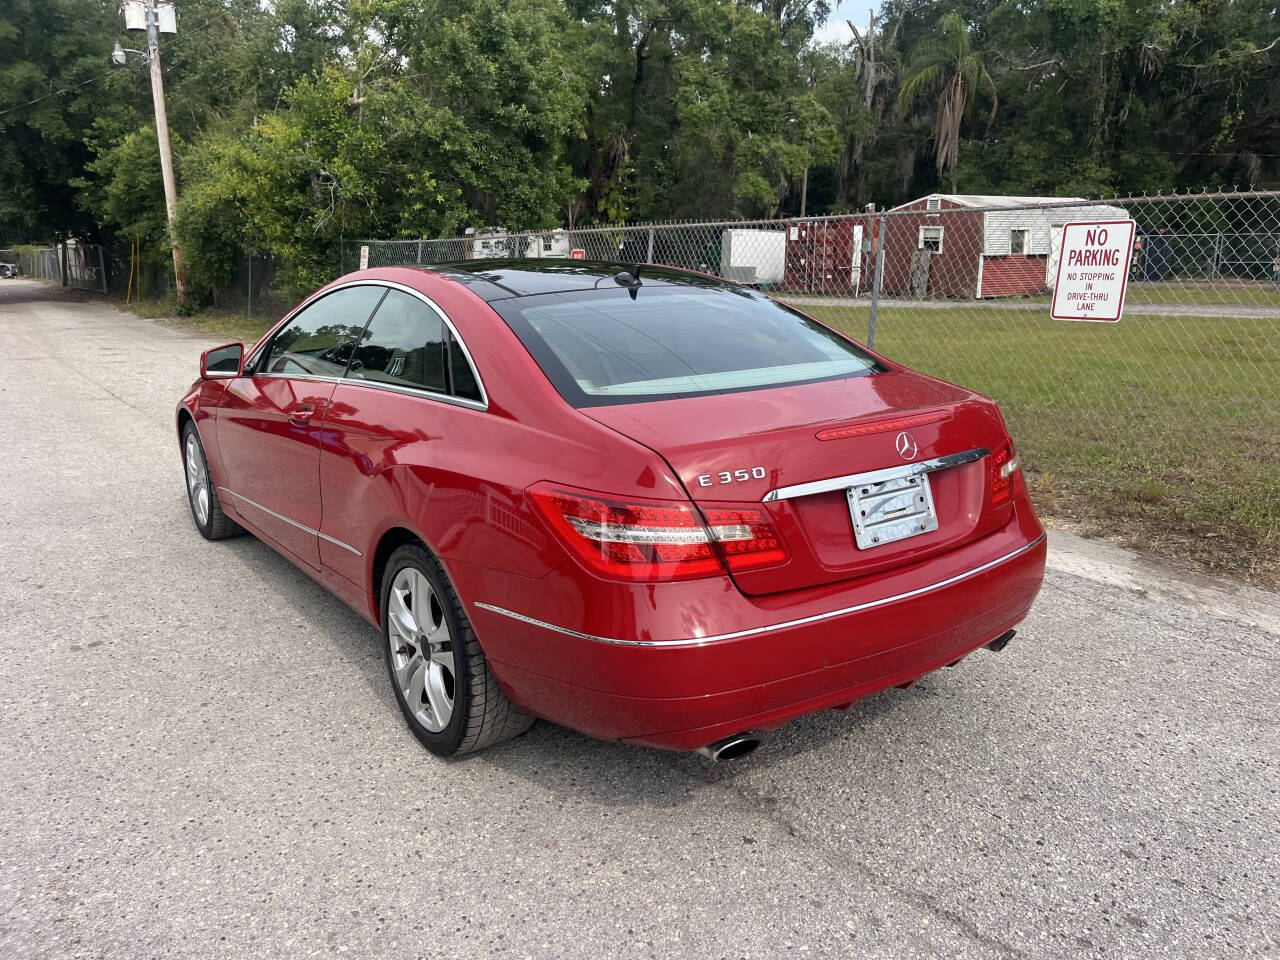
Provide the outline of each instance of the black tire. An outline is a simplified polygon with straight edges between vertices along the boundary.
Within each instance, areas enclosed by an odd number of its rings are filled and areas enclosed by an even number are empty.
[[[384,655],[393,692],[405,720],[415,737],[431,752],[442,758],[471,753],[520,735],[532,726],[534,718],[517,709],[500,688],[489,667],[460,601],[438,561],[421,544],[411,543],[398,548],[389,559],[384,573],[380,596]],[[447,626],[452,658],[452,713],[440,731],[432,731],[419,718],[418,712],[426,702],[424,692],[421,701],[411,710],[397,675],[395,658],[404,658],[406,643],[398,633],[393,641],[393,626],[389,609],[393,587],[401,572],[415,570],[425,578],[439,604],[438,612]]]
[[[241,534],[244,529],[226,516],[221,507],[216,488],[211,479],[202,443],[194,423],[187,421],[182,432],[182,443],[180,449],[183,457],[184,479],[193,520],[200,534],[207,540],[217,540]],[[207,516],[202,520],[197,503],[197,493],[191,482],[188,460],[188,446],[193,442],[207,490],[208,502]]]

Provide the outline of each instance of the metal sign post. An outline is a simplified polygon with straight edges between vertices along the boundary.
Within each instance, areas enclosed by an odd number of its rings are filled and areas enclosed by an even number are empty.
[[[875,240],[876,248],[876,261],[871,302],[867,345],[869,349],[874,349],[875,330],[880,292],[882,284],[884,267],[885,243],[886,217],[882,213],[878,222]]]

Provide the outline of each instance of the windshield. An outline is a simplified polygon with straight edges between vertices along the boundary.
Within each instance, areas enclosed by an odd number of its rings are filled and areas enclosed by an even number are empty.
[[[504,317],[563,397],[576,407],[646,401],[761,388],[864,375],[883,370],[876,360],[852,343],[810,319],[762,295],[747,291],[666,286],[646,289],[642,286],[634,300],[621,288],[514,298],[490,304]]]

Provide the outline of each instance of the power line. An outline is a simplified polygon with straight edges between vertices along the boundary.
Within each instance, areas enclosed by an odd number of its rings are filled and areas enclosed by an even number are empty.
[[[111,75],[115,70],[108,71],[77,84],[72,85],[50,93],[22,104],[19,104],[1,111],[0,116],[4,116],[14,111],[25,108],[56,96],[64,94],[88,85]]]
[[[12,112],[37,104],[53,97],[68,93],[98,81],[117,72],[114,68],[103,73],[76,84],[71,85],[26,102],[5,109],[0,111],[0,118]],[[214,17],[183,35],[175,39],[174,44],[175,46],[189,36],[195,35],[206,28],[220,17]]]

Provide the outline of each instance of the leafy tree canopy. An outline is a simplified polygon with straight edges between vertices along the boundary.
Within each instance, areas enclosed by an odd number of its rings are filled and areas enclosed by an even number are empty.
[[[196,295],[224,286],[244,253],[272,254],[288,266],[287,279],[301,287],[333,274],[338,237],[429,237],[492,224],[516,228],[658,219],[774,216],[797,213],[806,173],[811,214],[891,204],[933,191],[1085,194],[1280,183],[1280,17],[1272,0],[886,0],[848,44],[817,46],[812,38],[831,13],[823,0],[180,0],[180,33],[161,42],[180,196],[180,224]],[[0,16],[0,244],[76,235],[126,246],[136,236],[158,269],[168,256],[147,67],[139,57],[112,71],[108,58],[113,41],[142,47],[140,35],[124,33],[116,0],[8,0]]]

